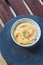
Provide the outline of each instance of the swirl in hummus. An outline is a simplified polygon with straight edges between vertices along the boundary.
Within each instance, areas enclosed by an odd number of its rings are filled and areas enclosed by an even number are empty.
[[[31,23],[25,22],[26,23],[22,23],[17,26],[16,27],[14,30],[14,38],[16,41],[17,42],[23,45],[26,45],[31,44],[35,41],[37,33],[36,27]]]

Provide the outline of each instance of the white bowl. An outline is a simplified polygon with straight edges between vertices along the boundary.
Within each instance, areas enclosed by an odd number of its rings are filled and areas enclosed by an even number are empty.
[[[41,34],[41,30],[39,24],[34,21],[33,19],[27,18],[22,18],[14,22],[11,28],[11,36],[14,42],[18,45],[22,47],[29,47],[33,46],[39,41]],[[35,41],[31,44],[27,45],[23,45],[19,43],[17,43],[17,42],[14,38],[13,32],[14,34],[14,28],[19,24],[23,22],[29,22],[33,23],[37,30],[37,37],[36,41]]]

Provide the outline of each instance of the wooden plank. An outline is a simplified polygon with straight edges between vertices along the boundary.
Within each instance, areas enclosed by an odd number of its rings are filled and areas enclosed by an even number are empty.
[[[28,14],[29,14],[28,10],[27,9],[23,3],[22,0],[7,0],[14,10],[16,14],[17,15]]]
[[[42,1],[43,3],[43,0]]]
[[[28,5],[34,14],[39,16],[42,17],[43,17],[43,7],[39,1],[37,0],[25,0],[25,1]]]
[[[6,0],[0,0],[0,17],[5,24],[9,19],[10,19],[14,16],[13,15],[10,10],[6,2],[4,1]]]
[[[0,65],[8,65],[1,54],[0,52]]]
[[[0,32],[2,28],[2,27],[0,23]]]

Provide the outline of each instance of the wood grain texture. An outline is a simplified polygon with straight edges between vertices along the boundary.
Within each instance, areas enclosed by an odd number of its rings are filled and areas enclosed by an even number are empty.
[[[2,55],[1,54],[0,52],[0,65],[7,65],[7,64]]]
[[[39,16],[43,18],[43,7],[38,0],[25,0],[25,1],[28,5],[34,14]]]
[[[2,27],[0,23],[0,32],[2,28]]]
[[[14,16],[13,15],[10,10],[6,2],[4,1],[6,0],[0,0],[0,17],[5,24],[9,19],[10,19]]]
[[[16,14],[17,15],[28,14],[29,14],[28,10],[27,9],[23,3],[22,0],[5,0],[8,1],[10,5],[11,5],[14,10]]]

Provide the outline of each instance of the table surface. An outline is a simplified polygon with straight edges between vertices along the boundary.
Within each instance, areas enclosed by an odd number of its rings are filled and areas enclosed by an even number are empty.
[[[4,26],[8,21],[9,20],[14,17],[21,15],[26,14],[36,15],[43,18],[43,0],[0,0],[0,32]],[[6,62],[0,53],[0,61],[1,65],[7,65],[6,64]],[[1,63],[1,61],[2,61],[2,62]],[[2,64],[2,63],[3,63],[4,64]]]

